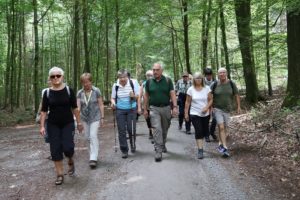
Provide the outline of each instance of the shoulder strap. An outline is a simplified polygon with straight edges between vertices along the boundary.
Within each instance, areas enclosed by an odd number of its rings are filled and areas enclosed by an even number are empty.
[[[129,79],[131,87],[133,91],[134,94],[134,85],[132,80],[130,79]]]
[[[235,95],[234,84],[232,81],[232,80],[229,79],[230,84],[232,89],[232,94]]]
[[[66,86],[66,88],[69,98],[71,95],[69,86]],[[49,98],[50,92],[50,88],[47,88],[46,90],[47,98]]]
[[[49,98],[50,89],[48,87],[46,90],[47,98]]]
[[[219,81],[215,80],[212,85],[212,93],[213,95],[217,86],[218,82]]]
[[[70,96],[70,90],[69,86],[66,86],[67,92],[70,98],[71,94]]]

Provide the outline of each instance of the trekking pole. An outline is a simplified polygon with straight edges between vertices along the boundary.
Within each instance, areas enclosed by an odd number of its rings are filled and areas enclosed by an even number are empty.
[[[114,140],[115,138],[114,150],[116,153],[118,148],[117,143],[117,138],[116,123],[116,112],[117,111],[113,110],[113,117],[114,131],[115,136]]]
[[[131,134],[133,138],[131,138],[132,140],[132,144],[133,142],[132,146],[135,151],[136,147],[135,145],[136,139],[136,132],[134,130],[134,124],[133,119],[134,115],[132,114],[131,118],[131,122],[132,134]],[[132,107],[132,103],[133,101],[131,97],[130,96],[130,100],[131,112],[134,113],[134,111]]]

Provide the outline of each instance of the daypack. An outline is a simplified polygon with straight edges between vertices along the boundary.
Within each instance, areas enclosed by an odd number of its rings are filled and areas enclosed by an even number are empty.
[[[217,80],[213,82],[212,87],[212,93],[213,95],[218,84],[218,81]],[[234,88],[233,84],[234,84],[229,78],[229,82],[231,86],[233,95],[235,95],[236,94]]]
[[[118,98],[117,94],[119,87],[120,86],[116,84],[115,88],[116,94],[115,102],[117,103],[117,98]],[[134,85],[132,79],[129,79],[130,85],[133,91],[134,94]]]
[[[46,92],[47,96],[47,98],[49,98],[50,88],[47,88],[45,92]],[[70,98],[70,90],[69,86],[66,85],[67,92]],[[44,95],[44,94],[43,93],[43,95]]]

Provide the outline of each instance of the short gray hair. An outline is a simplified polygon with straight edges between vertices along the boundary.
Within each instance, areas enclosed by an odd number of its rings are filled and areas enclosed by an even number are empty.
[[[64,70],[63,72],[62,68],[55,66],[53,67],[49,70],[49,76],[51,76],[54,72],[58,72],[60,75],[64,76]]]
[[[218,73],[222,72],[226,72],[227,74],[227,69],[223,67],[221,67],[220,69],[219,67]]]
[[[117,73],[118,78],[120,76],[124,76],[124,74],[127,78],[128,76],[128,71],[125,69],[120,69]]]
[[[164,66],[163,62],[160,61],[155,63],[154,62],[153,67],[155,65],[159,65],[162,70],[164,70]]]

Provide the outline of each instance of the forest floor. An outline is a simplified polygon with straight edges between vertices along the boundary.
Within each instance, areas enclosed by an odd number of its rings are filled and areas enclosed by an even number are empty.
[[[282,98],[268,100],[252,109],[244,109],[244,113],[232,116],[229,139],[231,156],[230,162],[215,158],[214,154],[216,143],[206,144],[208,158],[203,160],[207,162],[207,166],[203,164],[199,166],[210,174],[213,167],[220,168],[219,164],[227,166],[227,170],[234,167],[236,179],[247,181],[253,178],[261,188],[275,195],[275,199],[300,199],[300,142],[299,138],[300,122],[300,109],[279,111]],[[63,189],[53,188],[53,167],[47,159],[48,147],[43,143],[43,139],[38,136],[38,127],[31,122],[13,127],[0,127],[0,182],[0,199],[34,199],[39,198],[48,199],[60,198],[57,194],[72,198],[81,196],[73,196]],[[125,171],[135,162],[135,158],[130,159],[124,164],[123,160],[115,157],[112,152],[114,134],[107,134],[113,131],[112,115],[106,114],[106,124],[100,135],[101,141],[100,148],[102,161],[98,176],[94,178],[100,188],[114,184],[114,180],[129,174],[131,170],[126,172],[122,171],[125,165]],[[173,119],[173,126],[172,130],[184,143],[179,146],[186,145],[183,151],[188,154],[194,154],[194,147],[193,135],[188,139],[176,131],[176,119]],[[78,164],[84,174],[79,175],[81,185],[74,188],[78,190],[90,181],[88,177],[92,172],[84,167],[87,161]],[[76,144],[76,157],[85,157],[87,146],[79,137]],[[154,163],[152,155],[144,161],[143,157],[149,157],[148,153],[141,150],[138,159],[147,166]],[[96,199],[113,199],[115,191],[106,190]],[[76,181],[72,180],[62,188],[72,188],[72,182],[76,185]],[[254,199],[268,199],[269,196],[261,195]],[[196,167],[194,160],[186,157],[186,161],[190,162]],[[140,143],[139,148],[147,147],[148,143]],[[121,185],[120,189],[127,191],[126,187]],[[124,181],[125,186],[129,184],[130,182]],[[255,195],[252,190],[248,195]],[[189,173],[193,169],[186,168]],[[144,122],[139,122],[143,128]],[[167,158],[166,162],[173,161]],[[211,174],[211,178],[216,175]],[[1,121],[5,119],[1,117]]]

